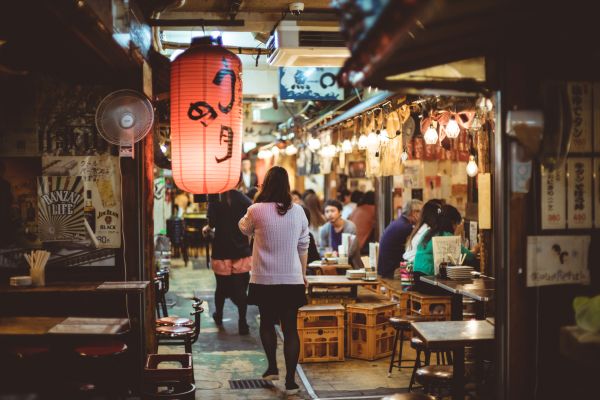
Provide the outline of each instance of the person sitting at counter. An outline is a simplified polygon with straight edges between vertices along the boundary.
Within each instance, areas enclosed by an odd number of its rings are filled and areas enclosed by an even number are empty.
[[[413,273],[415,285],[415,290],[422,293],[429,293],[436,288],[421,281],[419,277],[435,275],[433,248],[433,237],[440,236],[455,236],[461,234],[462,226],[462,218],[459,212],[455,207],[448,205],[443,205],[438,217],[423,238],[417,249],[413,266]],[[461,253],[466,254],[465,265],[473,265],[477,263],[475,256],[470,250],[461,245]]]
[[[356,237],[356,226],[352,222],[342,218],[341,213],[343,206],[338,200],[331,199],[326,201],[324,210],[327,221],[319,230],[319,251],[322,257],[325,255],[326,249],[332,249],[329,251],[337,251],[338,246],[342,244],[342,234],[345,233],[355,235],[351,243],[348,256],[350,264],[356,269],[363,268],[364,266],[360,257],[360,251]]]
[[[422,201],[417,199],[413,199],[405,203],[401,216],[391,223],[388,226],[384,231],[381,238],[379,246],[379,256],[377,268],[378,275],[387,278],[393,278],[395,269],[399,267],[405,248],[405,244],[413,229],[414,224],[420,219]]]
[[[406,242],[405,251],[402,257],[407,262],[413,263],[414,261],[418,246],[427,232],[429,231],[430,227],[434,225],[436,220],[441,212],[443,204],[443,201],[438,199],[431,199],[423,205],[419,219],[416,225],[415,225]]]

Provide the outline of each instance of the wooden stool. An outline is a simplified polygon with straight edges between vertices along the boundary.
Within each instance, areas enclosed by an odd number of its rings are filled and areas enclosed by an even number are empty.
[[[192,346],[198,339],[200,331],[200,315],[204,310],[200,302],[195,302],[193,306],[195,310],[189,315],[194,316],[193,326],[177,325],[168,325],[158,326],[155,328],[155,332],[159,345],[164,344],[175,344],[184,345],[185,351],[187,353],[192,353]]]
[[[175,316],[165,316],[167,317],[157,318],[156,321],[156,326],[175,326],[194,327],[195,323],[195,320],[188,318],[181,317]],[[200,307],[203,302],[203,300],[197,298],[193,298],[194,302],[192,305],[193,309],[196,310]]]
[[[125,388],[117,383],[126,384],[123,380],[123,363],[115,361],[124,354],[125,354],[128,348],[125,342],[117,340],[107,340],[88,341],[72,349],[82,362],[76,372],[78,374],[83,372],[83,375],[79,377],[84,382],[79,385],[79,392],[95,392],[100,385],[104,391],[113,393]]]
[[[192,354],[187,353],[185,354],[151,354],[147,356],[144,371],[144,380],[143,399],[195,399],[195,390],[193,370]],[[162,368],[158,368],[159,364],[165,362],[175,362],[179,363],[179,367]],[[166,390],[160,391],[163,386]]]
[[[2,375],[5,380],[3,389],[14,388],[19,391],[25,388],[35,391],[40,390],[47,390],[54,380],[53,371],[49,367],[52,363],[50,355],[50,348],[45,346],[32,344],[33,345],[16,345],[3,349],[2,352],[6,355],[4,371]],[[35,379],[30,379],[33,375]]]
[[[426,366],[430,365],[430,361],[431,351],[427,349],[425,345],[421,339],[417,337],[413,337],[410,344],[412,348],[416,351],[415,361],[412,372],[408,390],[410,392],[415,381],[416,371],[421,367],[421,363],[420,358],[422,352],[425,356],[425,361],[424,365]],[[447,365],[452,364],[451,351],[436,351],[436,359],[437,365]]]
[[[446,365],[435,365],[437,366],[427,365],[416,370],[416,380],[423,385],[426,393],[433,393],[436,397],[440,397],[444,395],[444,392],[450,392],[452,387],[453,373],[453,367]]]
[[[404,336],[405,332],[412,332],[411,323],[420,321],[424,319],[417,316],[407,316],[403,317],[393,317],[389,319],[390,324],[395,330],[395,335],[388,372],[388,377],[390,377],[394,366],[398,368],[412,368],[412,366],[403,366],[402,363],[407,362],[416,361],[411,359],[403,359],[402,356],[403,352]],[[399,358],[395,360],[397,346],[400,341]]]

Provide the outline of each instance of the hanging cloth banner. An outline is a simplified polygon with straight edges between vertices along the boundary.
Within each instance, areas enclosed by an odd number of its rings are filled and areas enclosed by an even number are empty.
[[[42,157],[42,170],[44,175],[53,177],[56,175],[81,177],[83,184],[83,194],[85,202],[85,217],[98,241],[101,248],[119,248],[121,244],[121,185],[119,167],[119,157],[105,155],[103,156],[48,156]],[[82,213],[81,220],[82,227],[84,215]]]

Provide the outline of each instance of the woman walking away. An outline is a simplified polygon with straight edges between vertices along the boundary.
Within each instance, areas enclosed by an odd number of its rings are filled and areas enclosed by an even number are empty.
[[[224,303],[226,298],[230,298],[238,308],[238,327],[240,335],[245,335],[249,333],[249,328],[246,320],[248,283],[250,278],[249,273],[251,262],[251,251],[248,239],[239,229],[238,222],[245,214],[248,208],[252,203],[250,199],[236,189],[223,193],[220,201],[210,202],[208,206],[208,219],[209,225],[202,229],[206,236],[211,227],[215,229],[212,245],[213,252],[211,264],[216,280],[214,321],[218,326],[222,325]]]
[[[298,309],[307,303],[305,294],[307,255],[309,240],[308,222],[302,207],[292,203],[288,175],[285,169],[275,166],[268,171],[261,189],[255,198],[255,204],[249,207],[246,214],[239,222],[240,230],[247,235],[254,235],[254,245],[252,255],[252,270],[248,302],[259,307],[260,319],[260,336],[268,362],[268,367],[262,378],[268,380],[275,380],[279,378],[276,358],[277,338],[274,325],[280,320],[284,336],[284,352],[286,367],[286,393],[292,395],[300,390],[295,381],[295,372],[298,361],[300,346],[296,321]]]

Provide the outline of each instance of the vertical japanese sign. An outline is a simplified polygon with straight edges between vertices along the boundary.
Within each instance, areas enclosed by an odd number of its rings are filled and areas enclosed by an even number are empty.
[[[592,84],[585,82],[570,82],[567,86],[568,98],[570,105],[572,122],[570,152],[592,152]]]
[[[542,166],[541,171],[542,180],[541,185],[541,212],[542,216],[541,229],[566,229],[566,182],[564,174],[564,168],[558,168],[553,171],[549,171]]]
[[[38,224],[40,237],[41,241],[77,241],[85,239],[85,229],[83,219],[83,207],[84,203],[83,192],[83,179],[79,176],[40,176],[38,180]]]
[[[568,182],[567,190],[568,194],[568,205],[567,220],[569,229],[587,229],[592,227],[592,160],[589,158],[570,158],[567,160]]]
[[[84,212],[80,218],[83,225],[83,217],[87,220],[99,243],[99,247],[108,248],[119,248],[121,244],[121,219],[120,200],[121,187],[118,157],[105,155],[107,156],[52,156],[42,157],[42,170],[45,175],[58,175],[81,176],[83,183],[83,194]]]

